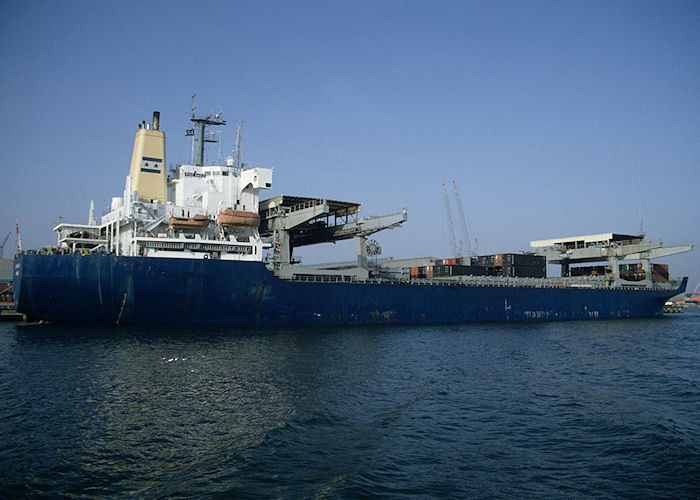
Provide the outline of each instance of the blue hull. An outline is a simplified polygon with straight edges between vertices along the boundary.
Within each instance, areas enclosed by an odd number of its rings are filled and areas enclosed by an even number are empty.
[[[666,299],[686,290],[686,278],[677,290],[582,289],[380,283],[344,283],[300,282],[277,279],[262,263],[245,262],[131,257],[108,255],[48,255],[26,254],[18,257],[15,263],[14,289],[17,311],[34,320],[123,324],[220,324],[233,325],[429,323],[529,320],[563,320],[661,316]]]

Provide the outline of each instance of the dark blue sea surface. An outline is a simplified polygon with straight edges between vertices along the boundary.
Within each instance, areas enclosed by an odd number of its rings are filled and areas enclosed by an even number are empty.
[[[277,498],[527,498],[700,498],[700,310],[656,319],[536,323],[256,329],[81,327],[0,323],[0,497]]]

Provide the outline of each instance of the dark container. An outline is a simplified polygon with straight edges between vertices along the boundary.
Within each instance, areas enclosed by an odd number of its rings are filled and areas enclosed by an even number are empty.
[[[606,266],[583,266],[579,267],[574,267],[570,268],[570,276],[604,276],[607,272]]]
[[[485,255],[483,256],[479,256],[477,259],[478,265],[486,267],[493,267],[494,265],[494,256],[492,255]]]

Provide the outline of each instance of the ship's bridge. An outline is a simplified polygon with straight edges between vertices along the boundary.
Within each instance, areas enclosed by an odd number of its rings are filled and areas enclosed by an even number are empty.
[[[537,249],[536,254],[546,257],[547,264],[560,264],[562,268],[561,276],[570,276],[570,264],[607,261],[615,280],[621,282],[618,261],[629,260],[639,260],[644,270],[647,282],[651,283],[651,259],[689,251],[693,250],[693,245],[684,245],[672,247],[663,247],[663,243],[647,241],[645,235],[629,235],[617,233],[601,233],[599,234],[530,241],[530,247]]]

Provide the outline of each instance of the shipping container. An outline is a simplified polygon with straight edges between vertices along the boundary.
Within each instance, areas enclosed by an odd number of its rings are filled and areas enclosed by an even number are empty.
[[[669,274],[669,268],[667,264],[652,264],[652,270],[654,273],[658,273],[664,275],[666,275],[667,278]]]
[[[494,265],[494,256],[492,255],[485,255],[483,256],[479,256],[477,259],[478,265],[486,267],[493,267]]]
[[[460,275],[485,276],[492,275],[494,273],[490,273],[488,269],[481,266],[472,265],[468,266],[461,266],[459,274]]]
[[[479,262],[479,258],[477,257],[464,257],[460,258],[456,258],[456,264],[459,265],[464,265],[468,266],[473,265],[480,265]]]
[[[509,254],[505,254],[485,255],[477,257],[475,263],[487,267],[502,267],[508,265],[531,265],[529,266],[546,265],[546,257],[533,254],[519,254],[511,253]]]
[[[508,275],[514,277],[546,278],[546,266],[536,266],[520,265],[518,266],[513,266],[505,269]]]
[[[652,282],[669,282],[669,270],[667,264],[652,264]]]
[[[640,264],[620,264],[619,267],[619,273],[621,278],[625,280],[632,281],[640,281],[644,279],[644,272]]]
[[[457,264],[457,258],[452,258],[448,259],[443,259],[439,261],[439,264],[442,265],[453,265]]]
[[[570,267],[570,276],[605,276],[609,272],[607,266],[601,265],[603,266],[590,266]]]
[[[658,283],[665,283],[669,281],[669,279],[668,275],[665,275],[653,272],[652,275],[652,281]]]
[[[459,265],[440,265],[433,266],[432,273],[433,277],[469,276],[476,276],[497,275],[496,271],[492,270],[492,269],[480,266],[475,266]]]
[[[514,265],[537,266],[546,264],[546,257],[532,254],[511,254],[512,262]]]
[[[436,266],[433,266],[433,276],[449,276],[449,266],[438,265],[434,265]]]

